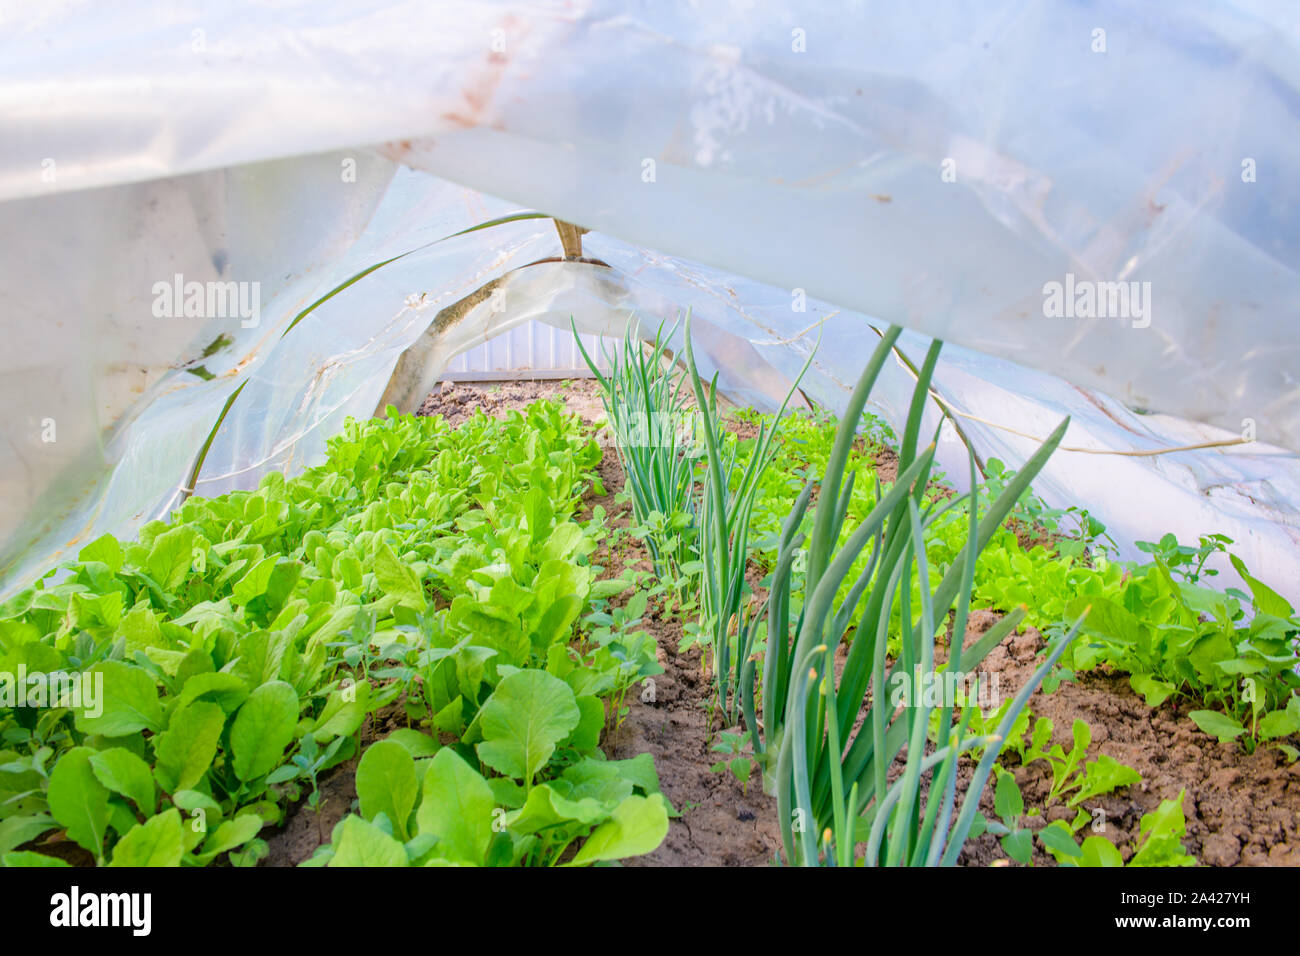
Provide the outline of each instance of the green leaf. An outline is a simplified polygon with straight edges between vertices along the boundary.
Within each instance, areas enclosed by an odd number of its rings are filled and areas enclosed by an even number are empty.
[[[1010,859],[1022,864],[1028,864],[1032,857],[1032,842],[1033,832],[1027,829],[1016,829],[1000,838],[1000,843]]]
[[[420,612],[426,611],[427,605],[422,586],[419,578],[412,569],[401,561],[387,544],[383,543],[376,552],[373,561],[373,568],[377,585],[385,594],[397,597],[400,604]]]
[[[377,826],[354,815],[348,815],[339,826],[339,836],[334,854],[328,863],[329,867],[402,867],[410,865],[404,845]]]
[[[266,774],[281,762],[285,751],[293,739],[298,717],[298,697],[292,686],[280,681],[269,681],[255,689],[236,714],[230,733],[230,745],[233,756],[232,766],[236,775],[241,781],[248,782]]]
[[[196,862],[205,865],[221,854],[238,848],[257,836],[265,824],[261,817],[255,813],[244,813],[228,821],[223,821],[207,839],[201,854],[196,855]]]
[[[236,675],[226,672],[206,672],[193,675],[186,680],[178,699],[178,706],[184,706],[194,701],[202,700],[216,702],[226,714],[234,713],[248,696],[249,690],[244,680]]]
[[[411,728],[399,728],[391,733],[384,739],[401,744],[414,759],[433,756],[440,750],[439,742],[429,735]]]
[[[1056,858],[1059,863],[1077,860],[1082,856],[1082,852],[1075,840],[1068,824],[1060,819],[1039,830],[1037,835],[1044,848]]]
[[[154,539],[148,556],[147,563],[150,575],[164,591],[174,591],[183,583],[190,569],[193,553],[194,532],[192,528],[181,526],[162,533]]]
[[[1152,674],[1131,674],[1130,679],[1130,684],[1135,691],[1143,696],[1147,705],[1153,708],[1157,707],[1165,701],[1176,689],[1175,684],[1157,679]]]
[[[530,783],[537,771],[546,765],[559,742],[565,739],[579,724],[581,715],[574,693],[565,682],[543,671],[520,670],[504,678],[482,708],[479,719],[483,740],[477,747],[480,759],[498,772]]]
[[[597,696],[583,695],[575,699],[581,715],[579,722],[564,743],[568,746],[580,751],[592,751],[599,745],[601,732],[605,721],[605,705]]]
[[[1255,605],[1260,612],[1280,618],[1290,617],[1294,612],[1291,606],[1284,598],[1271,588],[1250,575],[1241,559],[1234,555],[1230,555],[1230,560],[1237,572],[1250,588]]]
[[[69,867],[70,864],[59,858],[31,851],[11,851],[0,856],[0,861],[6,867]]]
[[[261,560],[257,563],[235,583],[231,595],[232,601],[237,605],[245,605],[265,593],[270,582],[272,574],[280,558],[276,553]]]
[[[1098,836],[1088,836],[1083,842],[1081,849],[1079,866],[1086,867],[1124,867],[1123,859],[1118,849],[1108,840],[1104,837]]]
[[[1104,754],[1093,761],[1088,763],[1084,773],[1081,789],[1073,796],[1068,805],[1074,807],[1083,801],[1099,795],[1109,793],[1121,787],[1141,782],[1141,775],[1135,770]]]
[[[18,816],[12,816],[0,821],[0,854],[6,853],[40,836],[46,832],[57,828],[58,824],[52,817],[45,813]]]
[[[180,791],[192,789],[203,777],[215,758],[227,715],[218,704],[207,701],[197,701],[174,711],[168,729],[156,738],[154,745],[156,759],[154,774],[164,792],[175,794]]]
[[[421,835],[432,835],[438,838],[438,855],[449,860],[476,865],[483,864],[493,833],[492,827],[494,806],[492,792],[486,781],[451,748],[442,748],[432,759],[423,784],[424,796],[417,813],[417,825]]]
[[[645,854],[657,848],[668,832],[668,813],[662,798],[657,795],[646,797],[635,795],[627,798],[614,809],[612,820],[596,828],[569,865],[575,866]]]
[[[125,748],[118,747],[98,752],[89,759],[96,777],[105,787],[130,799],[144,816],[151,816],[155,808],[155,791],[153,777],[147,763]]]
[[[326,743],[338,736],[351,736],[358,730],[370,708],[371,686],[368,681],[362,681],[345,688],[338,688],[331,693],[312,733],[317,743]]]
[[[1086,609],[1090,607],[1082,629],[1085,633],[1092,634],[1125,644],[1141,644],[1145,634],[1145,626],[1140,619],[1121,605],[1107,598],[1090,595],[1072,600],[1067,606],[1065,615],[1066,619],[1077,619]]]
[[[1181,791],[1176,800],[1164,799],[1155,811],[1144,815],[1140,822],[1139,848],[1130,860],[1129,867],[1176,866],[1196,866],[1195,858],[1185,853],[1180,841],[1186,830],[1186,823],[1182,808],[1185,791]]]
[[[76,727],[85,733],[114,737],[131,735],[147,729],[156,732],[162,729],[163,715],[154,678],[142,669],[117,661],[106,661],[95,665],[87,673],[85,679],[93,682],[97,689],[102,679],[102,700],[100,708],[86,707],[76,711]],[[102,711],[95,716],[90,713],[96,709]]]
[[[1189,717],[1204,733],[1217,737],[1220,743],[1229,742],[1245,732],[1245,728],[1238,722],[1219,712],[1207,710],[1197,710],[1189,712]]]
[[[121,570],[125,559],[125,554],[120,544],[112,534],[104,534],[81,550],[78,555],[78,560],[83,563],[98,561],[107,565],[110,571],[114,574]]]
[[[1265,715],[1259,722],[1259,736],[1263,739],[1268,740],[1300,733],[1300,695],[1293,694],[1285,709],[1277,709]]]
[[[414,759],[400,743],[390,740],[381,740],[370,746],[362,756],[356,771],[356,785],[362,817],[372,821],[377,814],[384,813],[393,823],[398,838],[404,842],[411,837],[406,824],[416,804],[419,788],[416,776]]]
[[[547,828],[572,822],[587,826],[591,826],[608,818],[611,812],[601,801],[589,797],[573,800],[561,796],[550,785],[542,784],[532,789],[524,806],[509,819],[510,831],[521,834],[529,834]]]
[[[110,867],[175,867],[180,865],[183,849],[182,823],[179,811],[173,807],[133,828],[116,844]]]
[[[47,797],[52,815],[67,829],[68,836],[98,859],[103,856],[103,843],[109,820],[109,791],[95,777],[90,759],[96,752],[87,747],[75,747],[63,754],[51,773]]]
[[[1000,818],[1013,826],[1023,813],[1024,807],[1022,795],[1013,775],[1008,772],[1001,772],[998,776],[995,792],[995,810]]]

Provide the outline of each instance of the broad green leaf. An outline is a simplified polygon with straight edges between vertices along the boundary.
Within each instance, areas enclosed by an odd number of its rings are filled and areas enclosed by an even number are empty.
[[[1000,839],[1000,844],[1010,859],[1022,864],[1028,864],[1032,857],[1032,842],[1033,832],[1027,829],[1018,829],[1003,835]]]
[[[1104,837],[1098,836],[1089,836],[1083,841],[1080,853],[1079,867],[1124,867],[1123,859],[1118,849],[1108,840]]]
[[[417,813],[417,823],[420,834],[438,836],[438,855],[449,860],[476,865],[482,864],[493,835],[493,812],[495,808],[491,789],[483,778],[451,748],[443,748],[432,758],[423,783],[423,798]]]
[[[203,852],[196,857],[197,861],[205,865],[222,853],[236,849],[256,837],[265,824],[261,817],[255,813],[244,813],[231,820],[222,822],[210,835],[204,845]]]
[[[522,834],[533,833],[546,828],[571,822],[589,826],[605,820],[610,816],[610,809],[600,801],[589,797],[578,800],[569,800],[559,794],[546,783],[532,789],[523,807],[508,819],[511,832]]]
[[[1141,776],[1136,770],[1121,763],[1108,755],[1102,754],[1094,761],[1089,762],[1086,766],[1081,789],[1071,798],[1068,805],[1072,807],[1093,797],[1111,792],[1121,787],[1141,782]]]
[[[13,851],[0,855],[0,861],[6,867],[18,868],[23,867],[70,867],[70,864],[61,859],[32,851]]]
[[[411,728],[399,728],[391,733],[386,739],[397,743],[404,747],[413,758],[431,757],[439,751],[440,747],[438,741],[429,735]]]
[[[1041,843],[1059,862],[1072,861],[1079,859],[1082,853],[1072,834],[1068,824],[1060,819],[1039,830],[1037,835]]]
[[[1293,694],[1285,709],[1277,709],[1265,715],[1259,722],[1259,734],[1262,739],[1274,739],[1300,733],[1300,695]]]
[[[175,867],[180,865],[183,849],[182,823],[179,811],[173,807],[135,827],[123,836],[116,846],[109,867]]]
[[[1220,743],[1231,741],[1246,731],[1241,724],[1229,717],[1219,712],[1207,710],[1194,710],[1188,715],[1197,726],[1206,734],[1217,737]]]
[[[1137,644],[1143,640],[1145,627],[1140,619],[1121,605],[1108,599],[1094,596],[1076,598],[1067,605],[1065,618],[1076,619],[1090,607],[1082,628],[1084,632],[1127,644]]]
[[[181,526],[162,533],[155,538],[148,556],[147,563],[150,575],[164,591],[174,591],[183,583],[189,572],[193,555],[194,532],[192,528]]]
[[[331,867],[404,867],[409,863],[406,851],[402,843],[387,834],[377,826],[354,815],[348,815],[339,826],[335,852],[327,865]]]
[[[352,736],[361,725],[370,709],[371,686],[368,681],[362,681],[345,688],[337,688],[330,694],[313,730],[313,736],[318,743],[326,743],[338,736]]]
[[[1292,607],[1284,598],[1271,588],[1249,574],[1243,562],[1235,555],[1230,555],[1231,562],[1241,577],[1247,584],[1250,589],[1256,607],[1260,612],[1280,618],[1290,617],[1294,613]]]
[[[134,734],[146,729],[156,732],[162,729],[163,715],[154,678],[143,669],[117,661],[106,661],[95,665],[86,674],[83,680],[90,681],[95,691],[97,706],[86,706],[75,711],[77,728],[85,733],[116,737]]]
[[[117,747],[98,752],[90,758],[92,769],[99,782],[109,789],[130,799],[144,816],[151,816],[155,807],[155,791],[153,778],[148,763],[125,748]]]
[[[1160,866],[1196,866],[1195,858],[1185,853],[1180,841],[1186,830],[1186,823],[1182,808],[1185,791],[1181,791],[1176,800],[1163,800],[1156,810],[1144,815],[1140,822],[1139,848],[1128,863],[1133,867]]]
[[[1165,701],[1175,690],[1175,685],[1169,682],[1160,680],[1149,674],[1132,674],[1130,678],[1130,684],[1135,691],[1143,696],[1147,705],[1153,708],[1157,707]]]
[[[227,672],[206,672],[193,675],[187,679],[178,698],[178,706],[184,706],[197,699],[218,703],[226,714],[233,713],[248,697],[248,686],[242,678]]]
[[[122,569],[125,558],[125,554],[120,544],[112,534],[104,534],[81,550],[78,555],[78,560],[84,563],[98,561],[107,565],[110,571],[115,574]]]
[[[420,580],[413,570],[399,559],[385,542],[376,552],[373,561],[373,568],[377,585],[385,594],[397,597],[401,605],[423,612],[427,606]]]
[[[178,709],[172,715],[168,729],[156,738],[154,748],[156,759],[155,776],[161,788],[171,794],[192,789],[203,777],[215,758],[227,715],[218,704],[207,701],[196,701]]]
[[[236,713],[230,734],[230,746],[233,756],[232,766],[237,777],[242,781],[248,782],[266,774],[282,761],[285,750],[293,740],[298,718],[298,696],[290,685],[280,681],[270,681],[256,688]]]
[[[51,773],[47,797],[52,815],[67,829],[68,836],[98,859],[103,856],[103,842],[109,822],[109,791],[95,778],[90,759],[96,752],[87,747],[75,747],[63,754]]]
[[[605,705],[597,696],[583,695],[575,699],[581,715],[579,722],[564,743],[580,751],[592,751],[599,745],[601,732],[605,721]]]
[[[371,745],[362,756],[356,771],[356,786],[362,816],[370,821],[379,813],[385,813],[393,823],[398,838],[404,842],[410,837],[407,826],[411,812],[415,807],[419,790],[414,760],[402,744],[391,740],[381,740]]]
[[[527,784],[550,759],[557,744],[570,734],[580,722],[581,714],[572,691],[566,683],[543,671],[520,670],[504,678],[480,711],[479,720],[483,741],[477,747],[479,756],[486,764],[504,775],[523,780]]]
[[[995,790],[995,809],[999,817],[1012,824],[1023,814],[1024,808],[1022,795],[1013,775],[1008,772],[999,772]]]
[[[645,854],[657,848],[667,834],[669,821],[664,801],[657,795],[646,797],[634,795],[625,799],[614,811],[612,820],[595,829],[569,865],[575,866]]]
[[[165,647],[167,642],[163,635],[156,615],[147,605],[141,605],[134,608],[122,618],[119,632],[125,639],[127,655],[153,647]]]
[[[246,605],[251,601],[265,593],[273,572],[280,558],[276,553],[263,559],[256,564],[236,582],[232,590],[231,598],[236,605]]]
[[[6,853],[40,836],[49,830],[56,829],[58,825],[52,817],[45,813],[18,816],[12,816],[0,821],[0,854]]]

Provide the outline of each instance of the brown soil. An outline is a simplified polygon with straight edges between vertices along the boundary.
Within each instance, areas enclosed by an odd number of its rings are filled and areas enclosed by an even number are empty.
[[[683,636],[681,619],[665,612],[662,601],[653,598],[642,625],[657,639],[659,662],[665,671],[634,696],[629,694],[629,713],[620,726],[607,735],[601,745],[611,759],[625,759],[647,751],[653,756],[664,794],[681,815],[672,820],[665,842],[651,854],[623,861],[627,866],[760,866],[772,861],[780,842],[774,800],[763,793],[760,772],[755,768],[745,786],[730,771],[713,772],[709,768],[727,757],[711,749],[724,728],[712,710],[713,685],[696,646],[684,654],[677,653]],[[598,504],[607,509],[606,525],[611,531],[628,527],[632,506],[613,500],[625,481],[614,449],[606,445],[599,473],[608,495],[585,502],[586,514]],[[618,575],[627,560],[639,571],[652,569],[645,548],[634,539],[624,538],[613,554],[605,542],[592,560],[607,567],[602,577]],[[611,603],[622,604],[628,594],[615,597]]]
[[[1289,765],[1278,751],[1261,747],[1248,756],[1236,744],[1222,744],[1199,731],[1182,709],[1169,702],[1154,710],[1130,688],[1127,676],[1092,672],[1060,685],[1050,696],[1037,691],[1027,705],[1035,718],[1048,716],[1054,723],[1053,742],[1071,750],[1073,720],[1082,718],[1092,727],[1088,760],[1102,752],[1140,772],[1143,782],[1085,802],[1090,811],[1097,806],[1105,810],[1105,835],[1128,860],[1137,841],[1141,816],[1185,790],[1183,808],[1188,827],[1183,847],[1205,865],[1300,865],[1300,762]],[[1037,630],[1027,627],[992,651],[979,670],[999,676],[999,691],[1004,697],[1016,693],[1035,670],[1044,641]],[[1051,771],[1044,760],[1020,768],[1016,755],[1005,755],[1002,762],[1014,772],[1027,808],[1044,807],[1051,787]],[[1006,857],[995,837],[987,836],[969,842],[961,862],[980,866]],[[1072,820],[1077,810],[1059,804],[1023,824],[1035,830],[1057,819]],[[974,611],[966,638],[970,643],[1001,618],[995,611]],[[988,787],[980,804],[992,818],[992,786]],[[1035,842],[1035,864],[1055,865]]]
[[[280,827],[263,831],[262,836],[268,843],[269,853],[258,865],[272,867],[293,867],[310,858],[316,848],[329,842],[334,826],[353,809],[357,799],[355,776],[360,757],[369,746],[407,724],[403,703],[399,700],[368,716],[360,734],[357,755],[329,771],[318,780],[319,813],[307,807],[305,802],[307,794],[290,808],[284,822]]]
[[[603,421],[605,416],[595,379],[484,382],[443,382],[424,399],[416,413],[420,416],[442,415],[453,426],[459,426],[479,408],[492,417],[502,417],[512,410],[521,410],[541,398],[563,401],[570,410],[589,422]]]

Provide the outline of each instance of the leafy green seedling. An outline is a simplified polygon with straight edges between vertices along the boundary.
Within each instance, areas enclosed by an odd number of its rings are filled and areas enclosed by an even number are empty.
[[[1000,820],[989,820],[981,814],[977,815],[970,833],[972,838],[987,832],[1000,836],[999,842],[1009,858],[1020,864],[1029,864],[1032,857],[1032,847],[1033,831],[1020,825],[1024,810],[1023,797],[1013,775],[1001,767],[995,765],[997,780],[994,797],[996,813]]]
[[[743,733],[732,733],[723,731],[719,734],[719,738],[711,749],[715,751],[731,757],[711,765],[710,772],[719,773],[729,770],[742,785],[742,792],[747,793],[747,786],[755,765],[753,758],[744,754],[750,735]]]
[[[1091,729],[1085,721],[1077,718],[1072,725],[1073,747],[1067,754],[1059,743],[1046,750],[1052,736],[1053,722],[1044,716],[1036,721],[1031,741],[1023,756],[1024,764],[1041,759],[1049,763],[1054,780],[1047,801],[1048,806],[1068,794],[1072,794],[1067,805],[1073,807],[1088,799],[1140,781],[1142,776],[1133,769],[1104,754],[1085,764],[1086,751],[1091,742]]]

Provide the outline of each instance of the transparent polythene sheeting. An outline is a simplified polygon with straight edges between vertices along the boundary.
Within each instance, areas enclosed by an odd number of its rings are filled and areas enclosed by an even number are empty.
[[[582,263],[526,263],[554,249],[552,234],[537,235],[517,253],[501,235],[485,230],[410,256],[341,294],[282,342],[247,405],[237,402],[223,448],[238,449],[239,475],[201,483],[205,493],[226,487],[249,487],[269,468],[319,460],[325,439],[348,416],[372,413],[400,353],[423,335],[435,311],[451,297],[436,290],[504,276],[498,300],[485,300],[444,331],[424,357],[426,373],[401,410],[411,411],[453,356],[531,318],[568,330],[570,318],[584,331],[620,335],[634,314],[648,337],[663,318],[671,321],[692,310],[697,352],[704,375],[719,371],[721,387],[735,402],[774,409],[821,332],[821,346],[802,388],[816,401],[839,410],[884,325],[812,298],[801,301],[797,312],[788,292],[596,234],[585,236],[584,253],[612,268]],[[1294,579],[1297,530],[1292,502],[1300,495],[1293,456],[1255,445],[1251,452],[1207,450],[1147,458],[1060,452],[1035,485],[1049,505],[1086,507],[1105,522],[1126,557],[1138,556],[1132,544],[1173,531],[1186,541],[1211,531],[1229,534],[1246,563],[1285,594]],[[1224,437],[1205,426],[1134,414],[1119,403],[1037,372],[949,345],[939,366],[935,388],[955,409],[994,424],[963,418],[960,422],[982,458],[997,457],[1014,469],[1033,452],[1036,442],[1019,434],[1044,438],[1067,413],[1074,419],[1064,446],[1127,451],[1151,450]],[[904,419],[914,381],[899,362],[890,362],[873,396],[871,409],[899,430]],[[330,352],[330,335],[362,336],[355,315],[383,316],[385,307],[399,310],[384,338],[371,332],[365,349]],[[964,490],[967,464],[960,443],[941,443],[938,458],[950,481]],[[923,356],[928,338],[908,332],[899,346],[917,364]],[[465,261],[506,249],[495,269],[466,269]],[[423,294],[426,305],[405,309],[403,299]],[[929,409],[925,428],[937,428],[938,411]],[[680,352],[683,334],[679,327],[670,347]],[[507,227],[527,237],[528,223]],[[223,451],[210,461],[225,461],[234,451]]]
[[[1146,456],[1059,451],[1035,482],[1035,490],[1051,507],[1084,507],[1106,524],[1125,558],[1142,557],[1133,542],[1157,540],[1168,531],[1193,544],[1201,534],[1226,533],[1249,568],[1281,593],[1300,598],[1297,573],[1300,569],[1300,462],[1291,452],[1260,444]],[[781,374],[764,388],[761,407],[774,408],[821,333],[821,343],[802,387],[815,401],[839,411],[886,324],[809,298],[795,312],[789,293],[594,234],[584,248],[650,286],[666,291],[679,307],[707,317],[714,328],[753,344],[757,356]],[[1073,422],[1061,446],[1108,452],[1146,452],[1238,437],[1211,427],[1164,416],[1136,414],[1120,402],[1049,375],[953,345],[944,346],[932,387],[959,415],[958,422],[982,459],[997,458],[1013,470],[1025,461],[1067,414]],[[900,361],[889,362],[873,392],[869,409],[901,432],[915,381]],[[956,440],[939,442],[938,461],[949,482],[966,491],[968,468],[964,445]],[[898,347],[918,368],[929,344],[929,337],[907,332]],[[939,425],[939,409],[931,402],[923,429],[930,436]],[[1216,558],[1209,565],[1223,572],[1220,582],[1237,581],[1228,561]],[[735,388],[728,363],[724,360],[723,386]]]
[[[1044,371],[1134,405],[1235,430],[1252,417],[1261,438],[1300,448],[1300,405],[1294,398],[1300,160],[1295,144],[1297,14],[1285,3],[1083,4],[863,4],[846,9],[677,4],[448,2],[369,2],[276,9],[244,1],[114,8],[62,2],[4,12],[0,22],[0,217],[9,253],[0,264],[0,305],[10,348],[0,359],[0,395],[6,406],[0,481],[0,590],[104,530],[130,530],[167,503],[236,380],[265,371],[278,394],[242,404],[205,474],[251,480],[273,461],[292,469],[319,456],[319,439],[349,407],[365,412],[421,324],[394,296],[459,288],[516,264],[487,267],[473,239],[463,267],[355,287],[322,336],[327,363],[284,372],[313,354],[293,348],[263,367],[284,326],[305,304],[375,259],[438,233],[420,222],[472,221],[438,183],[409,209],[393,206],[356,260],[341,256],[368,217],[390,171],[360,145],[503,199],[495,208],[535,207],[622,240],[618,304],[697,305],[701,323],[746,344],[714,356],[740,397],[779,394],[763,359],[789,376],[809,344],[791,338],[820,313],[791,311],[796,292],[844,307],[827,331],[811,386],[832,394],[872,344],[866,314]],[[1214,452],[1146,462],[1145,470],[1251,516],[1250,501],[1216,486],[1241,474],[1262,493],[1258,522],[1288,528],[1290,463],[1236,456],[1221,468]],[[214,321],[168,326],[147,321],[151,283],[175,274],[263,283],[263,323],[251,331]],[[1044,285],[1070,279],[1151,282],[1150,326],[1109,318],[1046,319]],[[1028,407],[971,388],[970,410],[987,403],[1047,427]],[[227,333],[232,341],[204,360],[211,382],[178,371]],[[989,384],[1011,395],[1043,384],[990,369]],[[1139,441],[1126,425],[1088,421],[1107,442]],[[1151,489],[1127,480],[1097,483],[1111,497]],[[1012,461],[1014,436],[990,431],[985,440]],[[879,399],[892,407],[907,393],[903,382]],[[546,292],[519,314],[546,312]],[[57,424],[57,442],[41,441],[47,419]],[[296,449],[302,427],[320,433]]]
[[[265,355],[294,315],[312,301],[321,278],[318,270],[359,237],[386,188],[393,166],[375,157],[360,157],[357,182],[340,182],[340,156],[323,156],[255,164],[230,170],[0,203],[0,234],[6,235],[6,255],[0,258],[0,301],[7,342],[0,360],[0,405],[5,411],[0,444],[0,587],[8,592],[105,531],[139,526],[184,483],[187,471],[228,395]],[[177,275],[184,283],[237,283],[257,309],[194,317],[156,291],[157,283],[172,289]],[[268,196],[275,196],[275,211],[267,213]]]
[[[1244,416],[1256,419],[1260,438],[1300,448],[1300,408],[1292,376],[1300,235],[1290,222],[1300,191],[1296,130],[1298,17],[1285,1],[1041,4],[939,0],[922,8],[883,2],[820,8],[729,3],[628,6],[620,2],[370,2],[282,7],[246,2],[141,5],[106,12],[85,2],[13,10],[0,43],[0,196],[35,196],[372,143],[387,143],[387,154],[453,180],[644,246],[794,289],[1106,392],[1128,403],[1235,430]],[[1043,287],[1074,277],[1083,282],[1150,282],[1149,328],[1114,317],[1045,319]]]
[[[563,58],[516,87],[505,77],[481,123],[403,148],[401,157],[446,177],[544,208],[606,234],[812,295],[1105,391],[1129,403],[1237,429],[1244,416],[1256,419],[1260,437],[1300,448],[1300,403],[1292,402],[1298,241],[1286,213],[1297,197],[1295,23],[1283,6],[1184,4],[1172,7],[939,3],[925,9],[874,3],[825,16],[789,12],[780,31],[767,19],[734,15],[724,32],[708,15],[683,38],[669,13],[600,21],[600,6],[576,23]],[[1120,281],[1150,284],[1143,315],[1046,318],[1045,286]],[[810,41],[808,56],[791,50],[791,33],[801,29]]]

